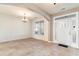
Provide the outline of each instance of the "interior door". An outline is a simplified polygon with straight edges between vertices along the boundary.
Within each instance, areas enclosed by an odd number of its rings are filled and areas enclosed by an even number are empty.
[[[72,34],[71,32],[72,36],[72,41],[71,45],[72,47],[76,47],[77,48],[78,47],[77,38],[77,31],[78,33],[77,28],[76,21],[76,17],[73,17],[69,20],[72,20],[72,24],[71,22],[72,26]]]
[[[55,38],[58,42],[59,43],[71,46],[71,45],[73,42],[73,34],[74,36],[73,31],[73,23],[72,22],[74,18],[70,17],[66,18],[63,18],[55,21],[55,35],[56,37]]]
[[[58,42],[59,43],[64,44],[65,36],[64,32],[65,34],[64,22],[62,19],[60,20],[56,20],[55,25],[56,25],[55,28],[56,29],[55,34],[56,37],[55,37]],[[64,34],[64,35],[63,36],[63,34]]]
[[[73,39],[72,35],[73,36],[72,32],[73,32],[72,28],[73,30],[72,19],[71,18],[73,17],[67,17],[69,18],[65,18],[65,24],[64,22],[65,27],[64,25],[65,30],[65,34],[66,38],[64,38],[66,42],[64,43],[67,45],[71,46],[72,42],[72,37]]]
[[[78,32],[77,34],[78,30],[77,31],[78,27],[76,14],[74,14],[72,15],[65,16],[63,17],[55,18],[54,25],[54,42],[63,44],[77,48],[78,48],[78,37],[77,39],[78,35]]]

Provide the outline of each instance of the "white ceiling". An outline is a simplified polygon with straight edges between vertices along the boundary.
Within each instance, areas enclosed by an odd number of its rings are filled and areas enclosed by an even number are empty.
[[[10,3],[8,4],[0,4],[0,15],[1,13],[5,14],[9,14],[17,16],[22,16],[23,18],[24,14],[25,13],[26,13],[26,17],[30,19],[38,17],[37,18],[43,17],[41,16],[48,17],[46,16],[51,17],[48,15],[52,15],[56,13],[64,11],[70,9],[74,8],[79,6],[79,3],[56,3],[56,5],[55,5],[52,3],[12,3],[14,4]],[[65,10],[62,9],[65,8]]]
[[[10,15],[18,17],[24,17],[24,13],[25,15],[28,19],[32,19],[36,17],[43,17],[41,15],[30,10],[26,8],[17,6],[5,4],[0,4],[0,14]]]
[[[70,9],[74,8],[79,6],[79,3],[58,3],[55,5],[52,3],[43,3],[45,4],[39,3],[41,4],[33,4],[36,5],[39,9],[40,7],[43,11],[47,12],[47,13],[52,15],[52,14],[64,11]],[[62,9],[66,8],[65,9],[65,10]]]

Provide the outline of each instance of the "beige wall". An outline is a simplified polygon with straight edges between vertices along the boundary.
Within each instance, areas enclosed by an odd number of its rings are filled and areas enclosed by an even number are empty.
[[[39,19],[35,19],[31,21],[27,21],[27,23],[23,23],[21,19],[22,18],[17,18],[14,16],[4,14],[0,14],[0,42],[2,42],[14,40],[20,39],[34,37],[32,38],[39,39],[47,41],[50,39],[50,32],[49,31],[50,25],[49,21],[44,18]],[[32,27],[34,26],[32,26],[35,21],[41,21],[39,20],[44,20],[44,35],[35,35],[32,33],[34,28]]]
[[[28,21],[27,23],[23,23],[20,18],[16,18],[15,16],[8,15],[2,14],[4,15],[0,14],[0,42],[9,41],[19,39],[27,38],[31,37],[31,23]]]

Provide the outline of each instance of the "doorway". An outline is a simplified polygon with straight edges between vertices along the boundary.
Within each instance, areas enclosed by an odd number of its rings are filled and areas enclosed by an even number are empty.
[[[54,42],[59,43],[57,44],[62,44],[74,47],[78,47],[77,38],[76,39],[77,35],[78,30],[77,32],[76,30],[77,28],[76,24],[78,23],[76,23],[77,17],[76,19],[76,14],[70,14],[72,15],[61,16],[63,17],[58,17],[54,19]]]

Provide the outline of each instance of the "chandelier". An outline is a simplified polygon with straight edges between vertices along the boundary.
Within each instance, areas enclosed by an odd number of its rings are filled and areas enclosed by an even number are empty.
[[[25,12],[22,20],[22,22],[26,23],[28,20],[26,17],[26,16]]]

